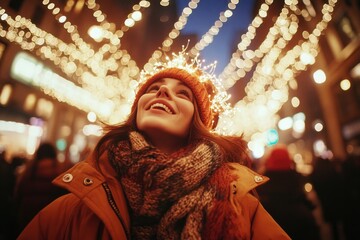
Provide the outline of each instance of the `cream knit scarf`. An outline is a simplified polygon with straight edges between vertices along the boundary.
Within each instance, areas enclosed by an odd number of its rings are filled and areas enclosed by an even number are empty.
[[[110,147],[109,152],[109,158],[118,175],[128,201],[131,220],[132,239],[200,239],[204,215],[204,207],[214,199],[215,192],[205,184],[214,171],[220,166],[222,157],[219,148],[216,144],[206,141],[199,142],[170,155],[166,155],[147,143],[143,136],[137,132],[131,132],[129,136],[130,141],[122,141]]]

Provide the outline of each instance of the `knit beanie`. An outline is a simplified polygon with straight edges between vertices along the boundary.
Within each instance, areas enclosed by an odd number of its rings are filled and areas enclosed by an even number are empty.
[[[207,128],[211,129],[215,127],[214,120],[215,115],[211,109],[211,101],[215,93],[215,88],[211,81],[200,82],[199,77],[201,73],[200,71],[192,73],[190,73],[184,69],[177,68],[173,67],[174,68],[166,68],[156,73],[148,78],[139,88],[136,94],[135,100],[132,107],[133,111],[137,105],[139,99],[145,92],[150,85],[157,80],[164,78],[173,78],[181,81],[187,85],[191,90],[194,96],[198,109],[200,117],[203,123]]]
[[[288,151],[286,147],[280,146],[282,147],[276,147],[272,150],[265,163],[266,170],[275,171],[289,170],[293,168],[293,162]]]

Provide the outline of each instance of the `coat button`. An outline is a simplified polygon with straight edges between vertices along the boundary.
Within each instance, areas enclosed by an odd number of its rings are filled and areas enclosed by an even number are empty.
[[[68,173],[64,175],[62,179],[64,183],[65,181],[67,183],[72,181],[73,177],[73,175],[69,173]]]
[[[87,186],[88,186],[93,184],[93,180],[89,178],[85,178],[83,182],[84,185]]]
[[[255,176],[254,177],[254,181],[257,183],[259,183],[263,181],[263,177],[257,175]]]

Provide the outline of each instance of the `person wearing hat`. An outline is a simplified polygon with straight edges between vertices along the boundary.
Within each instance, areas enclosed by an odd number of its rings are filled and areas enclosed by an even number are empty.
[[[277,222],[287,233],[293,240],[300,240],[304,239],[311,240],[319,240],[320,236],[319,227],[316,222],[315,216],[312,211],[315,209],[315,204],[307,198],[305,191],[306,178],[296,171],[294,162],[290,154],[286,145],[278,144],[269,149],[268,153],[264,158],[264,168],[261,172],[270,179],[269,183],[256,188],[261,202],[265,208]]]
[[[267,178],[256,173],[249,168],[249,160],[245,143],[241,137],[223,136],[214,132],[222,99],[218,94],[220,89],[201,68],[186,65],[172,66],[164,64],[156,71],[145,74],[137,92],[130,115],[125,122],[115,126],[108,126],[106,134],[100,139],[93,153],[85,160],[55,179],[54,183],[67,189],[70,193],[56,200],[41,211],[23,231],[17,239],[252,239],[291,239],[267,212],[252,193],[256,187],[266,182]]]

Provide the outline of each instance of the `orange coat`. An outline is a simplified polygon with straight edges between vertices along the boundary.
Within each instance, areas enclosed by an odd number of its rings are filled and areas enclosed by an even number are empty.
[[[65,190],[56,186],[51,183],[53,179],[61,173],[64,169],[61,168],[56,159],[46,158],[39,160],[33,160],[20,177],[15,193],[15,201],[17,205],[18,213],[18,222],[22,230],[40,210],[51,202],[67,192]],[[37,169],[33,174],[34,168]]]
[[[120,184],[116,178],[116,174],[107,159],[107,155],[105,153],[100,160],[100,166],[101,172],[95,168],[95,161],[92,155],[55,179],[54,183],[65,188],[71,192],[71,193],[59,198],[42,210],[29,224],[23,231],[18,238],[19,240],[26,239],[120,239],[130,239],[129,235],[130,231],[130,220],[125,197]],[[267,177],[261,176],[244,166],[232,163],[230,167],[237,172],[239,179],[229,184],[229,189],[236,187],[236,194],[231,194],[228,198],[228,204],[240,209],[235,222],[240,222],[242,225],[234,228],[224,235],[229,236],[233,235],[232,239],[240,239],[235,236],[243,236],[247,239],[258,240],[274,239],[279,240],[286,239],[290,239],[287,235],[266,211],[256,198],[248,192],[257,186],[267,181]],[[211,229],[212,225],[218,226],[223,224],[214,222],[204,225]],[[211,236],[211,233],[203,236]]]

